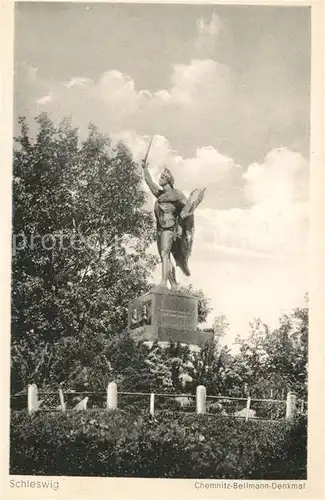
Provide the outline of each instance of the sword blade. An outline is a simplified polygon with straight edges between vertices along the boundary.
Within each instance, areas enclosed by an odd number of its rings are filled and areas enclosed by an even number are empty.
[[[144,164],[146,165],[149,154],[151,147],[153,139],[153,137],[150,138],[152,139],[150,139],[147,151],[143,161]]]

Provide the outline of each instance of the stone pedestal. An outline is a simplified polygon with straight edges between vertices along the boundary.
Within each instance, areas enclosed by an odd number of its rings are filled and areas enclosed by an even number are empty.
[[[202,345],[209,339],[209,335],[197,329],[198,309],[198,299],[192,295],[181,291],[168,289],[168,288],[157,286],[151,289],[147,294],[140,297],[129,302],[128,323],[128,327],[131,332],[131,336],[136,340],[153,341],[165,342],[170,341],[196,345]]]

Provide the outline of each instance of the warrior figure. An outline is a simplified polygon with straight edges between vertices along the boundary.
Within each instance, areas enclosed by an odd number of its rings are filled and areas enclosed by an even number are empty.
[[[162,264],[162,269],[161,286],[166,287],[168,280],[172,289],[176,289],[177,287],[175,268],[171,260],[171,254],[176,264],[186,276],[190,276],[188,261],[191,251],[193,242],[194,226],[194,211],[203,199],[205,189],[197,189],[193,191],[188,198],[180,191],[174,187],[174,179],[170,170],[166,167],[160,176],[158,184],[154,181],[148,168],[147,161],[149,150],[151,145],[151,141],[145,158],[142,162],[142,166],[144,171],[144,178],[153,195],[157,198],[154,209],[157,226],[157,245]]]

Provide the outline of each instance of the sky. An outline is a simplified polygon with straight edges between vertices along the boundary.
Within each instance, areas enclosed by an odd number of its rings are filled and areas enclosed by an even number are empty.
[[[24,115],[30,120],[41,111],[47,111],[56,122],[69,114],[83,138],[91,121],[115,141],[123,139],[139,162],[143,156],[150,136],[155,135],[148,165],[156,177],[166,164],[175,175],[176,187],[188,193],[194,188],[207,187],[204,200],[197,210],[194,246],[190,262],[191,278],[178,276],[182,284],[200,288],[210,297],[213,311],[208,319],[224,313],[231,324],[226,340],[230,345],[236,335],[247,336],[251,319],[259,317],[271,327],[276,327],[279,316],[304,303],[304,297],[308,290],[307,276],[310,80],[310,11],[308,7],[275,7],[222,5],[27,3],[16,3],[15,22],[15,117]],[[148,194],[148,207],[154,202]]]

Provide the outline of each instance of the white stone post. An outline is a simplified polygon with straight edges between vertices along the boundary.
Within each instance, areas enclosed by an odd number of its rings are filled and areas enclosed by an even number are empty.
[[[28,387],[28,412],[30,415],[34,412],[38,410],[39,405],[38,400],[38,393],[36,384],[29,384]]]
[[[60,405],[61,411],[64,412],[66,411],[66,404],[64,400],[64,396],[62,388],[59,388]]]
[[[205,386],[201,385],[197,387],[196,392],[196,412],[197,414],[201,414],[206,413],[206,390]]]
[[[152,393],[150,395],[150,414],[153,418],[154,417],[155,405],[155,395],[156,394]]]
[[[245,420],[248,421],[249,417],[250,410],[251,398],[249,395],[247,399],[246,410],[246,416]]]
[[[286,418],[287,420],[291,420],[295,418],[296,414],[296,395],[290,391],[289,391],[287,395],[286,406]]]
[[[109,410],[113,410],[117,409],[117,384],[114,382],[112,382],[108,384],[107,389],[107,409]]]

